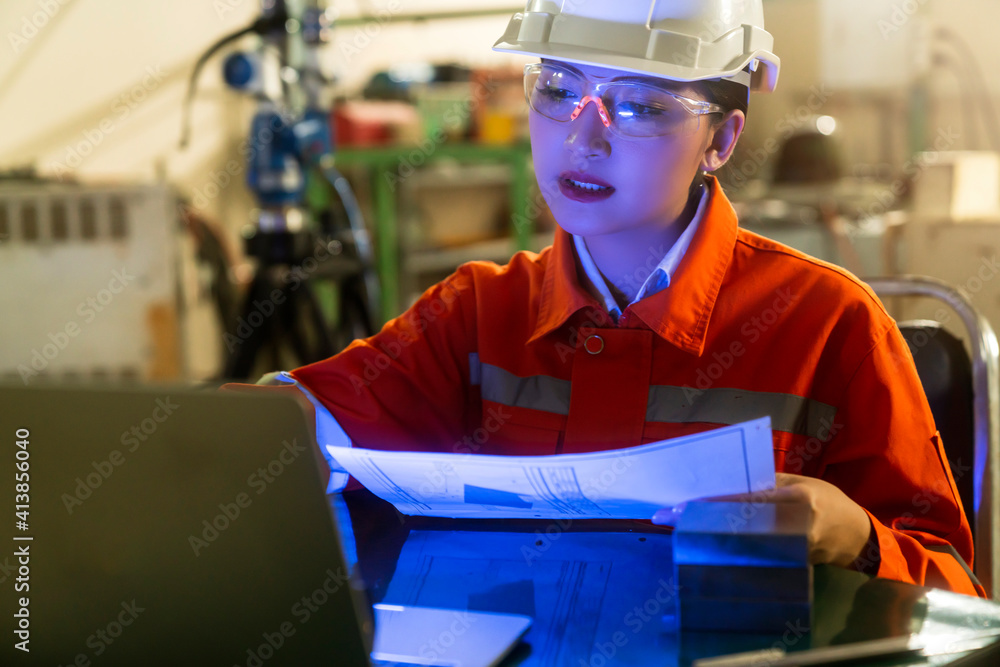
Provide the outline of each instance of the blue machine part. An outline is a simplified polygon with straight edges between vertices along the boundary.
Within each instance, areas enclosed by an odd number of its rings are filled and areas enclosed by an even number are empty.
[[[229,55],[225,60],[223,67],[223,76],[226,84],[237,90],[247,90],[253,87],[254,82],[258,79],[260,70],[258,58],[245,52],[236,52]]]
[[[319,109],[307,109],[301,120],[293,125],[293,130],[297,144],[298,154],[302,156],[303,160],[310,164],[318,164],[321,158],[326,155],[331,155],[333,151],[333,140],[327,113]]]
[[[298,157],[298,142],[293,128],[295,123],[284,118],[274,109],[265,109],[258,112],[253,118],[247,155],[248,161],[247,184],[251,191],[257,194],[260,204],[266,207],[296,206],[301,202],[305,187],[305,181]]]

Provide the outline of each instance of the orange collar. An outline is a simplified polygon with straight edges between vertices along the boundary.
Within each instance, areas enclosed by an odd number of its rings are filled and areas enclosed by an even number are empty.
[[[704,218],[669,287],[630,306],[625,312],[625,318],[631,313],[651,330],[680,349],[699,356],[703,350],[708,324],[724,278],[731,262],[737,235],[737,217],[731,204],[714,176],[706,175],[706,182],[710,190],[710,198]],[[571,235],[557,226],[554,244],[550,252],[543,282],[537,323],[529,343],[559,328],[576,312],[586,307],[603,309],[579,282]]]

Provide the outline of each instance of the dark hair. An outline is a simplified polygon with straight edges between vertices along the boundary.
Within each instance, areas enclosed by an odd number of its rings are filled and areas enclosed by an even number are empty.
[[[695,83],[705,100],[722,106],[726,112],[737,110],[741,111],[746,118],[748,111],[749,87],[729,80],[715,79],[702,81]],[[704,180],[706,172],[699,170],[691,186],[692,197],[699,186]]]
[[[740,110],[746,116],[748,112],[748,101],[749,91],[748,87],[732,81],[719,79],[702,81],[696,84],[704,93],[706,100],[721,106],[727,111]]]

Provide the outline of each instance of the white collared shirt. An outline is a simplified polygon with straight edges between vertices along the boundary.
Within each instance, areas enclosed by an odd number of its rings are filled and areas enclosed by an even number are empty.
[[[708,188],[702,186],[701,198],[697,209],[692,219],[682,234],[651,271],[636,294],[635,298],[629,305],[633,304],[664,289],[670,285],[672,277],[685,254],[699,226],[709,199]],[[623,310],[618,305],[590,253],[583,237],[573,235],[575,248],[582,267],[588,279],[603,299],[606,308],[616,321],[621,318]],[[644,265],[636,268],[640,278],[642,272],[648,270]]]

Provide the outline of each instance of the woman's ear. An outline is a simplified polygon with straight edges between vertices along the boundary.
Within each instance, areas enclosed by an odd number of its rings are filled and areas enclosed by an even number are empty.
[[[745,125],[745,116],[741,110],[732,110],[725,114],[721,121],[712,125],[709,132],[708,143],[701,165],[702,171],[711,172],[717,170],[725,164],[731,156]]]

